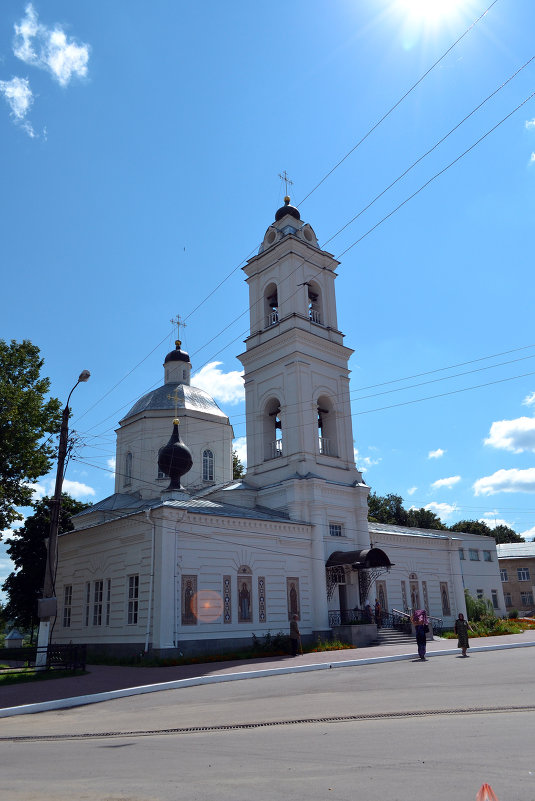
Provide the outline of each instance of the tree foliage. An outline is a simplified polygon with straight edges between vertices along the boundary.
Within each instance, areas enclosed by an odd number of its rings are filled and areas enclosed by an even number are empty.
[[[37,619],[37,603],[43,584],[46,561],[46,547],[45,542],[50,530],[50,499],[46,497],[32,504],[35,513],[28,517],[22,527],[6,540],[7,551],[17,569],[8,576],[2,587],[8,596],[5,612],[6,617],[24,629],[32,629]],[[59,525],[59,533],[70,531],[74,528],[71,517],[87,508],[90,504],[80,502],[64,493],[62,497],[62,504]]]
[[[446,530],[493,537],[497,543],[524,542],[523,538],[508,526],[500,525],[493,528],[483,521],[475,520],[461,520],[448,528],[437,515],[425,508],[406,510],[403,505],[403,497],[391,493],[381,497],[372,491],[368,499],[368,521],[373,522],[426,529]]]
[[[245,469],[236,451],[232,451],[233,467],[233,479],[237,479],[242,478],[245,474]]]
[[[54,453],[54,444],[48,441],[42,442],[44,436],[58,432],[61,420],[61,404],[56,398],[46,399],[50,385],[49,379],[41,376],[43,361],[39,355],[39,349],[28,340],[19,343],[14,340],[9,344],[0,339],[0,530],[8,528],[13,521],[21,518],[15,507],[30,505],[32,496],[30,484],[49,471]]]

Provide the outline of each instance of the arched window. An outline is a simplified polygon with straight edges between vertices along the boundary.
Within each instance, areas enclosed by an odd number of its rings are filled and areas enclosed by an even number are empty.
[[[317,324],[324,324],[321,299],[321,291],[319,285],[315,282],[310,282],[308,285],[308,316],[311,321]]]
[[[336,412],[335,409],[329,398],[325,396],[321,396],[318,400],[317,405],[318,433],[319,454],[330,456],[338,456]]]
[[[265,327],[268,328],[279,323],[278,293],[276,284],[272,283],[267,286],[264,296],[265,322]]]
[[[283,454],[283,438],[280,402],[275,397],[266,404],[264,415],[264,451],[266,460],[281,457]]]
[[[132,461],[133,457],[131,452],[126,453],[125,462],[124,486],[129,486],[132,482]]]
[[[202,458],[202,475],[203,481],[214,481],[214,455],[212,451],[208,449],[203,451]]]
[[[243,623],[252,622],[253,618],[252,613],[252,571],[247,565],[243,565],[239,568],[237,577],[238,601],[238,622]]]

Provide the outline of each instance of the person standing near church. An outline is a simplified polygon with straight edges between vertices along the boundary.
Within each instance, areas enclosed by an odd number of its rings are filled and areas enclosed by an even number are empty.
[[[298,625],[298,616],[294,614],[290,622],[290,633],[291,655],[296,658],[298,649],[298,647],[302,654],[301,638],[300,633]]]
[[[382,625],[382,617],[381,606],[379,601],[376,597],[374,608],[374,617],[378,630]]]
[[[411,618],[411,622],[413,623],[414,627],[419,658],[423,661],[426,661],[426,650],[427,634],[429,630],[428,618],[426,610],[415,610]]]
[[[462,651],[462,656],[465,657],[467,656],[466,650],[470,647],[468,637],[469,623],[464,618],[463,613],[459,613],[458,618],[455,622],[455,632],[458,638],[458,646]]]

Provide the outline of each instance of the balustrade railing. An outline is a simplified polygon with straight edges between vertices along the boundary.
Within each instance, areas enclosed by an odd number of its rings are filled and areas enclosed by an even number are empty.
[[[282,457],[283,453],[282,439],[280,440],[273,441],[270,443],[271,447],[271,459]]]
[[[321,316],[319,311],[313,309],[309,309],[309,319],[313,322],[319,324],[321,324]]]
[[[328,614],[330,627],[345,625],[359,625],[367,623],[375,623],[380,627],[387,628],[391,628],[411,634],[412,632],[411,614],[393,609],[389,611],[381,611],[379,620],[376,620],[373,609],[369,612],[365,609],[360,609],[356,608],[345,610],[330,610]],[[429,615],[429,619],[434,633],[440,636],[443,630],[443,620]]]
[[[270,327],[277,324],[279,321],[278,311],[273,311],[267,315],[267,323],[266,327]]]
[[[320,454],[325,455],[331,455],[330,441],[329,438],[323,437],[319,437],[319,450]]]

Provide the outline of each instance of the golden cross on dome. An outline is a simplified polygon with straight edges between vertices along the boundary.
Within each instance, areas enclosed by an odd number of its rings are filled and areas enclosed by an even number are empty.
[[[178,391],[178,387],[176,387],[173,393],[167,395],[167,399],[174,400],[175,410],[175,417],[173,422],[178,425],[179,424],[178,413],[178,404],[179,400]]]
[[[180,341],[180,326],[186,327],[186,324],[183,319],[181,319],[179,313],[178,315],[177,313],[176,318],[172,318],[170,321],[172,324],[177,326],[177,341],[181,342]]]
[[[293,181],[289,179],[289,178],[285,169],[282,173],[279,173],[279,178],[285,182],[285,195],[288,195],[288,186],[292,186],[293,185]]]

